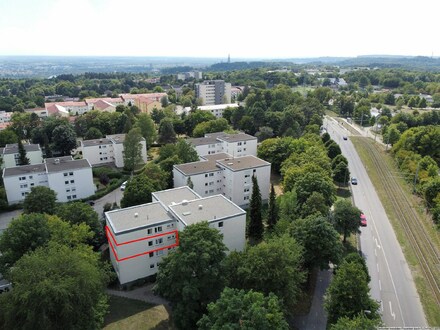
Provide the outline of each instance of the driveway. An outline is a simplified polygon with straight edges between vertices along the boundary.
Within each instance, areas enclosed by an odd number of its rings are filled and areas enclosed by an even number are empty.
[[[0,214],[0,234],[7,228],[12,219],[16,218],[24,211],[20,209],[21,210],[17,210],[1,213]]]
[[[95,200],[95,204],[93,207],[100,217],[103,216],[103,208],[106,203],[112,203],[110,204],[116,203],[119,207],[120,205],[120,200],[122,199],[123,195],[124,192],[120,190],[119,186],[118,188],[106,195],[99,199]]]

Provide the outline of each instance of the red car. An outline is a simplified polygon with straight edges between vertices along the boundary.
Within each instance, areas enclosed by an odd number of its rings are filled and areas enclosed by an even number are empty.
[[[361,225],[362,227],[366,227],[367,225],[367,221],[366,216],[362,213],[361,212],[360,219]]]

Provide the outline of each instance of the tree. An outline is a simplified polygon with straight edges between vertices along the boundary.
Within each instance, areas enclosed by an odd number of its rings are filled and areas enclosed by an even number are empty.
[[[107,298],[104,290],[109,280],[108,267],[101,263],[99,254],[93,252],[87,246],[79,246],[73,249],[65,245],[52,243],[48,246],[39,248],[34,252],[23,256],[15,265],[11,272],[11,280],[14,288],[11,292],[1,295],[0,302],[2,309],[0,317],[1,327],[7,329],[32,329],[36,328],[45,329],[94,329],[101,328],[107,309]]]
[[[293,238],[304,247],[304,259],[305,265],[310,272],[317,267],[321,269],[328,269],[329,263],[338,264],[342,256],[343,247],[340,241],[338,233],[327,219],[321,216],[312,216],[298,220],[292,223],[291,232]]]
[[[18,139],[18,153],[19,151],[18,165],[26,165],[30,164],[29,158],[27,156],[26,151],[21,140],[22,139]]]
[[[256,177],[252,175],[252,193],[249,206],[249,222],[248,235],[250,240],[254,243],[260,242],[263,236],[264,228],[262,218],[262,211],[261,209],[262,205],[261,194],[259,188],[258,182]]]
[[[335,199],[335,187],[333,183],[331,178],[326,175],[322,173],[316,172],[305,172],[302,177],[299,177],[294,185],[291,189],[295,191],[297,196],[298,207],[301,207],[314,192],[320,193],[324,196],[325,200],[325,205],[330,207],[333,203]],[[285,189],[289,189],[290,187],[285,185]]]
[[[226,248],[222,240],[222,235],[218,230],[210,228],[207,222],[203,222],[188,226],[180,233],[180,244],[175,252],[170,254],[162,259],[157,276],[155,291],[173,304],[173,318],[180,329],[194,329],[197,322],[206,311],[208,304],[218,298],[224,287],[225,279],[223,264]]]
[[[65,124],[56,127],[52,133],[52,137],[53,145],[54,149],[60,153],[64,156],[66,155],[70,155],[71,151],[77,146],[75,129],[74,131],[73,126],[69,124]]]
[[[123,153],[124,161],[124,168],[128,171],[133,171],[138,164],[142,162],[142,150],[143,146],[141,143],[142,137],[141,132],[139,128],[134,128],[127,133],[123,145],[124,149]]]
[[[343,235],[343,242],[345,243],[348,235],[352,233],[356,233],[359,229],[360,223],[360,219],[361,211],[357,207],[353,206],[349,200],[342,199],[344,200],[338,200],[334,205],[333,218],[335,227],[337,231]]]
[[[340,317],[335,324],[330,326],[330,330],[375,330],[379,328],[379,327],[383,325],[380,318],[371,319],[367,318],[365,312],[362,313],[352,318],[344,317]]]
[[[60,204],[55,210],[55,214],[65,221],[71,224],[79,224],[83,223],[89,226],[94,233],[94,237],[88,242],[97,248],[105,241],[104,237],[103,226],[99,219],[98,215],[91,206],[85,203],[81,202],[73,202],[69,203]]]
[[[198,329],[203,330],[238,329],[253,329],[257,330],[274,329],[285,330],[289,329],[288,324],[284,317],[280,302],[277,296],[272,293],[265,297],[262,293],[251,290],[247,292],[243,290],[225,288],[218,300],[208,305],[208,311],[197,323]]]
[[[337,164],[333,170],[333,180],[337,183],[338,183],[346,185],[349,181],[350,176],[350,172],[348,166],[348,164],[342,161]]]
[[[102,133],[99,129],[94,127],[90,127],[87,131],[84,136],[84,140],[97,139],[102,138],[103,134]]]
[[[334,159],[337,156],[341,154],[341,150],[339,146],[336,142],[335,142],[328,144],[327,149],[328,155],[330,159]]]
[[[226,259],[226,271],[228,275],[228,286],[235,288],[248,290],[252,289],[268,295],[272,292],[282,299],[284,308],[286,312],[290,313],[301,292],[301,286],[305,279],[305,274],[302,267],[303,261],[303,250],[302,246],[286,233],[284,235],[264,241],[257,245],[251,246],[243,253],[233,253]]]
[[[379,304],[370,297],[367,277],[362,266],[356,262],[343,262],[340,266],[328,288],[326,293],[324,305],[326,312],[327,310],[329,324],[335,324],[339,318],[344,317],[353,318],[367,310],[370,311],[369,318],[374,319],[379,318],[378,312]]]
[[[197,152],[192,145],[185,140],[183,139],[179,139],[175,146],[175,152],[181,161],[181,163],[187,163],[199,161],[199,157],[197,153]]]
[[[56,205],[56,193],[51,189],[47,187],[43,186],[35,186],[37,187],[32,187],[30,192],[25,198],[23,204],[24,213],[41,213],[54,214]]]
[[[121,208],[148,203],[152,201],[151,193],[156,191],[155,186],[152,180],[144,173],[135,176],[130,180],[127,183],[121,203]]]
[[[165,118],[161,120],[159,127],[159,133],[158,142],[162,144],[169,143],[175,143],[177,138],[176,139],[176,134],[174,130],[172,119],[168,118]]]
[[[275,226],[278,220],[278,211],[276,201],[276,196],[273,184],[271,184],[271,189],[269,197],[269,203],[268,216],[267,221],[269,229],[272,230],[274,226]]]
[[[151,116],[146,113],[142,113],[138,115],[138,119],[135,125],[135,127],[139,127],[141,131],[142,136],[145,138],[147,146],[148,147],[152,145],[156,139],[157,135],[155,127],[154,122],[151,117]]]

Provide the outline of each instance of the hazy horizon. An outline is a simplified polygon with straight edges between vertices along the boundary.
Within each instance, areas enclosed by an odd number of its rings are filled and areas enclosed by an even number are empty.
[[[251,3],[244,1],[225,0],[220,3],[207,5],[203,0],[189,0],[185,2],[174,0],[167,1],[166,7],[157,2],[146,2],[142,0],[40,0],[0,1],[1,18],[0,25],[0,55],[7,56],[160,57],[211,58],[226,58],[230,54],[232,59],[274,59],[336,57],[353,57],[378,54],[406,56],[440,56],[440,44],[436,43],[437,19],[436,10],[440,5],[432,0],[419,0],[416,8],[423,10],[423,15],[414,8],[414,4],[392,1],[371,0],[362,5],[354,6],[352,1],[344,0],[327,1],[321,0],[287,3],[281,0],[274,0],[269,3]]]

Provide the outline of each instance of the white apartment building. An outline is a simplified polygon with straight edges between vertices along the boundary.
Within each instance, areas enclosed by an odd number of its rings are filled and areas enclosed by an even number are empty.
[[[124,148],[123,144],[126,136],[125,134],[118,134],[114,135],[107,135],[105,138],[81,141],[81,146],[83,158],[88,160],[92,166],[111,163],[114,163],[116,167],[124,167]],[[141,152],[142,160],[145,164],[147,161],[147,151],[146,142],[143,137],[140,143],[142,144]]]
[[[22,202],[34,186],[43,186],[48,187],[56,192],[58,202],[66,202],[86,198],[94,194],[96,189],[94,184],[91,166],[86,159],[74,160],[70,156],[55,158],[48,158],[45,163],[7,168],[3,169],[3,180],[9,205]]]
[[[221,118],[223,117],[223,113],[226,108],[230,108],[234,109],[240,106],[236,103],[232,103],[228,104],[220,104],[212,105],[198,106],[196,110],[207,111],[211,113],[217,118]],[[185,107],[184,110],[187,114],[191,111],[191,107]]]
[[[230,134],[220,132],[215,133],[205,134],[205,137],[201,138],[191,138],[186,141],[192,145],[200,157],[218,153],[226,153],[235,157],[250,155],[257,156],[257,138],[253,136],[244,133]]]
[[[156,274],[162,258],[179,245],[178,232],[182,230],[189,225],[203,221],[208,221],[210,227],[218,229],[223,235],[223,240],[229,251],[242,251],[245,246],[245,236],[246,212],[220,195],[202,198],[187,186],[173,189],[156,192],[152,194],[153,202],[146,204],[105,212],[106,222],[106,234],[109,242],[111,262],[118,276],[120,284],[124,284]]]
[[[2,168],[6,168],[18,166],[19,156],[18,143],[13,144],[8,144],[3,148],[0,149],[1,157],[2,155],[3,161]],[[39,144],[22,144],[26,152],[26,157],[28,158],[31,165],[38,164],[43,164],[43,156],[42,151]]]
[[[195,90],[196,98],[202,99],[202,105],[228,104],[231,103],[231,83],[227,83],[223,80],[208,80],[195,85]]]
[[[252,176],[256,176],[260,190],[261,195],[263,202],[269,199],[271,164],[254,156],[249,155],[235,158],[230,155],[222,153],[212,155],[204,156],[201,161],[177,165],[174,165],[173,170],[174,187],[181,187],[192,183],[195,192],[204,197],[221,194],[234,203],[245,208],[248,206],[252,192]]]
[[[12,114],[12,112],[0,111],[0,123],[6,123],[10,122]]]

